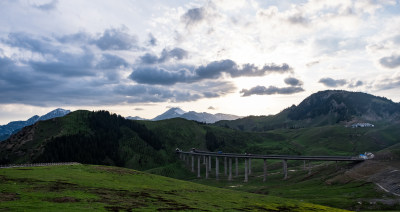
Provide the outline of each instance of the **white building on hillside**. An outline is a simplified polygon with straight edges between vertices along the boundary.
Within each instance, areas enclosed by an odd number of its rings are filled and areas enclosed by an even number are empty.
[[[374,127],[374,125],[369,123],[354,123],[356,124],[352,124],[351,127],[354,128],[363,127],[361,128],[366,127]]]

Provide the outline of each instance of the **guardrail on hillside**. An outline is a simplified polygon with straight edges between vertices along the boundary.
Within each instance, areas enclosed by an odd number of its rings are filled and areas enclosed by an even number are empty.
[[[9,168],[26,167],[31,167],[48,166],[66,165],[78,165],[81,163],[75,162],[60,162],[58,163],[41,163],[23,164],[0,164],[0,168]]]

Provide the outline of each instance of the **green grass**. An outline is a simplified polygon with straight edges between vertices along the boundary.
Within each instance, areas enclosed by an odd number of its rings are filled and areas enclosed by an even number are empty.
[[[87,165],[73,165],[71,166],[34,167],[4,169],[0,169],[0,211],[120,211],[143,211],[170,210],[235,211],[341,211],[341,210],[299,201],[275,197],[217,188],[150,174],[123,168]]]
[[[287,180],[283,180],[282,163],[275,160],[269,160],[267,181],[263,182],[262,160],[252,160],[252,174],[249,178],[249,182],[243,183],[244,178],[243,173],[244,169],[243,164],[239,163],[239,176],[233,178],[233,181],[228,181],[226,176],[224,176],[223,164],[220,165],[220,179],[215,181],[215,169],[213,169],[210,175],[210,179],[204,179],[204,170],[202,170],[202,178],[198,179],[190,179],[193,182],[216,187],[248,192],[294,199],[307,202],[350,210],[362,210],[399,209],[398,205],[390,206],[382,205],[381,209],[374,205],[364,204],[360,206],[359,202],[367,202],[371,199],[392,198],[397,198],[388,194],[380,192],[373,183],[360,180],[350,180],[346,182],[342,182],[335,180],[335,176],[343,173],[352,166],[347,162],[339,162],[337,169],[334,162],[313,162],[311,175],[308,174],[308,170],[303,170],[303,163],[289,161],[288,166],[289,171]],[[233,164],[233,176],[235,175],[235,167]]]

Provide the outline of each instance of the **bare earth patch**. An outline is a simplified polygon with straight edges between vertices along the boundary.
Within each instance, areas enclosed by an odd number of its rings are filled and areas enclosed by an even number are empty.
[[[0,195],[0,202],[11,201],[17,200],[19,199],[18,194],[14,193],[1,192]]]
[[[95,166],[97,167],[93,167],[97,170],[103,171],[111,173],[120,174],[118,175],[123,175],[127,174],[132,175],[141,174],[140,172],[133,170],[124,168],[104,166]]]

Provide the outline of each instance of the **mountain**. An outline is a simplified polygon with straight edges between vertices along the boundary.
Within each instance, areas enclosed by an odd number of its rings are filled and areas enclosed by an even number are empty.
[[[60,118],[38,122],[13,135],[7,140],[0,143],[0,163],[75,161],[85,163],[115,165],[138,169],[142,170],[162,166],[174,160],[170,153],[176,148],[187,149],[194,147],[213,151],[220,150],[228,152],[263,154],[314,155],[357,155],[366,151],[378,151],[396,144],[400,142],[400,126],[399,121],[395,119],[397,112],[386,112],[380,108],[365,110],[367,115],[383,113],[390,121],[375,118],[373,123],[376,127],[367,129],[355,129],[343,126],[350,121],[337,121],[342,119],[342,113],[337,113],[335,108],[311,118],[295,120],[288,118],[290,114],[297,114],[296,107],[305,108],[302,103],[298,106],[293,106],[274,116],[254,117],[248,117],[232,121],[220,121],[214,125],[210,125],[178,118],[156,121],[139,121],[129,120],[106,111],[91,112],[87,111],[76,111]],[[339,102],[340,96],[330,95],[338,104],[356,111],[362,111],[361,106],[353,105],[347,100]],[[397,104],[383,98],[360,94],[373,102],[380,100],[379,104],[389,104],[388,108],[396,107]],[[328,98],[318,98],[327,95],[322,92],[313,95],[304,100],[305,104],[315,97],[321,101]],[[169,114],[185,114],[192,115],[197,113],[183,113],[181,109],[174,108],[169,110]],[[326,104],[333,102],[332,98],[324,103],[314,104],[316,110]],[[353,119],[360,121],[365,114],[360,114]],[[351,99],[359,94],[347,92]]]
[[[127,118],[125,119],[132,120],[147,120],[147,119],[137,116],[131,117],[133,116],[129,116],[124,118]]]
[[[38,121],[42,120],[46,120],[58,117],[61,117],[66,115],[70,113],[71,112],[70,110],[66,110],[61,108],[58,108],[42,116],[38,119]]]
[[[70,113],[70,110],[66,110],[59,108],[39,117],[38,115],[33,116],[27,120],[25,121],[15,121],[11,122],[6,125],[1,125],[0,128],[0,141],[5,140],[11,136],[9,135],[11,135],[17,132],[21,129],[26,126],[32,125],[38,121],[46,120],[54,118],[59,117],[65,116],[66,114]]]
[[[327,91],[314,94],[297,106],[290,107],[275,115],[269,116],[253,116],[231,121],[221,121],[213,125],[177,118],[155,121],[144,121],[128,120],[120,116],[104,111],[93,112],[80,110],[58,118],[37,122],[20,130],[5,141],[0,142],[0,164],[74,161],[86,164],[103,164],[131,168],[170,177],[195,181],[204,184],[274,196],[274,195],[349,209],[354,211],[359,209],[380,210],[384,208],[396,211],[400,209],[398,205],[369,204],[384,196],[385,201],[393,196],[380,192],[379,188],[396,189],[393,185],[397,185],[399,177],[394,171],[399,169],[400,145],[400,125],[397,116],[397,103],[367,94],[338,91]],[[373,152],[376,156],[375,160],[365,161],[357,165],[346,162],[312,162],[307,166],[312,167],[311,175],[304,169],[303,161],[287,161],[291,171],[287,180],[282,181],[282,160],[268,159],[268,180],[262,183],[263,162],[258,160],[254,161],[250,183],[243,183],[243,165],[240,165],[240,176],[230,183],[221,175],[220,181],[197,179],[196,175],[186,169],[184,163],[180,162],[174,153],[175,149],[189,150],[193,147],[204,150],[240,153],[282,155],[332,155],[353,156],[366,152]],[[375,128],[357,128],[345,127],[353,122],[368,121],[375,124]],[[109,172],[124,176],[124,172],[101,169],[101,175],[106,177]],[[191,189],[185,193],[192,195],[201,195]],[[31,171],[24,169],[21,173]],[[98,194],[106,194],[97,190]],[[275,210],[281,211],[282,207]]]
[[[269,152],[275,154],[281,153],[290,154],[302,154],[283,141],[285,138],[279,135],[268,133],[247,133],[187,120],[181,118],[156,121],[142,121],[128,120],[120,116],[104,111],[93,112],[85,111],[75,111],[63,117],[39,122],[26,127],[6,140],[0,143],[0,164],[14,163],[72,161],[90,164],[100,164],[120,166],[142,170],[163,166],[176,160],[175,154],[170,154],[178,147],[184,149],[195,147],[202,149],[219,150],[226,152],[243,152],[247,150],[251,152],[261,151],[271,146]],[[256,143],[265,143],[263,148],[255,147]]]
[[[367,122],[385,124],[397,123],[400,122],[400,104],[383,97],[374,96],[370,94],[359,92],[352,92],[340,90],[328,90],[321,91],[311,95],[305,99],[297,106],[293,105],[277,114],[268,116],[251,116],[231,121],[219,121],[214,125],[228,127],[235,129],[247,131],[265,131],[277,129],[290,129],[309,127],[325,126],[329,125],[340,124],[347,126],[359,122]]]
[[[168,119],[175,118],[183,118],[188,120],[192,120],[200,122],[209,123],[214,123],[221,120],[234,120],[240,118],[240,116],[219,113],[215,114],[212,114],[204,112],[199,113],[194,111],[192,111],[186,112],[179,108],[171,108],[164,113],[151,120],[155,121]]]
[[[170,108],[170,109],[163,113],[164,114],[159,115],[152,119],[154,121],[163,120],[167,119],[176,118],[181,116],[186,113],[186,112],[179,108]]]
[[[291,108],[287,118],[294,120],[312,119],[321,116],[331,116],[335,122],[347,121],[351,121],[354,119],[358,119],[366,121],[379,121],[383,120],[390,121],[400,120],[400,104],[387,99],[388,98],[374,96],[369,94],[358,92],[351,92],[340,90],[328,90],[319,92],[310,96],[304,100],[296,107]]]

